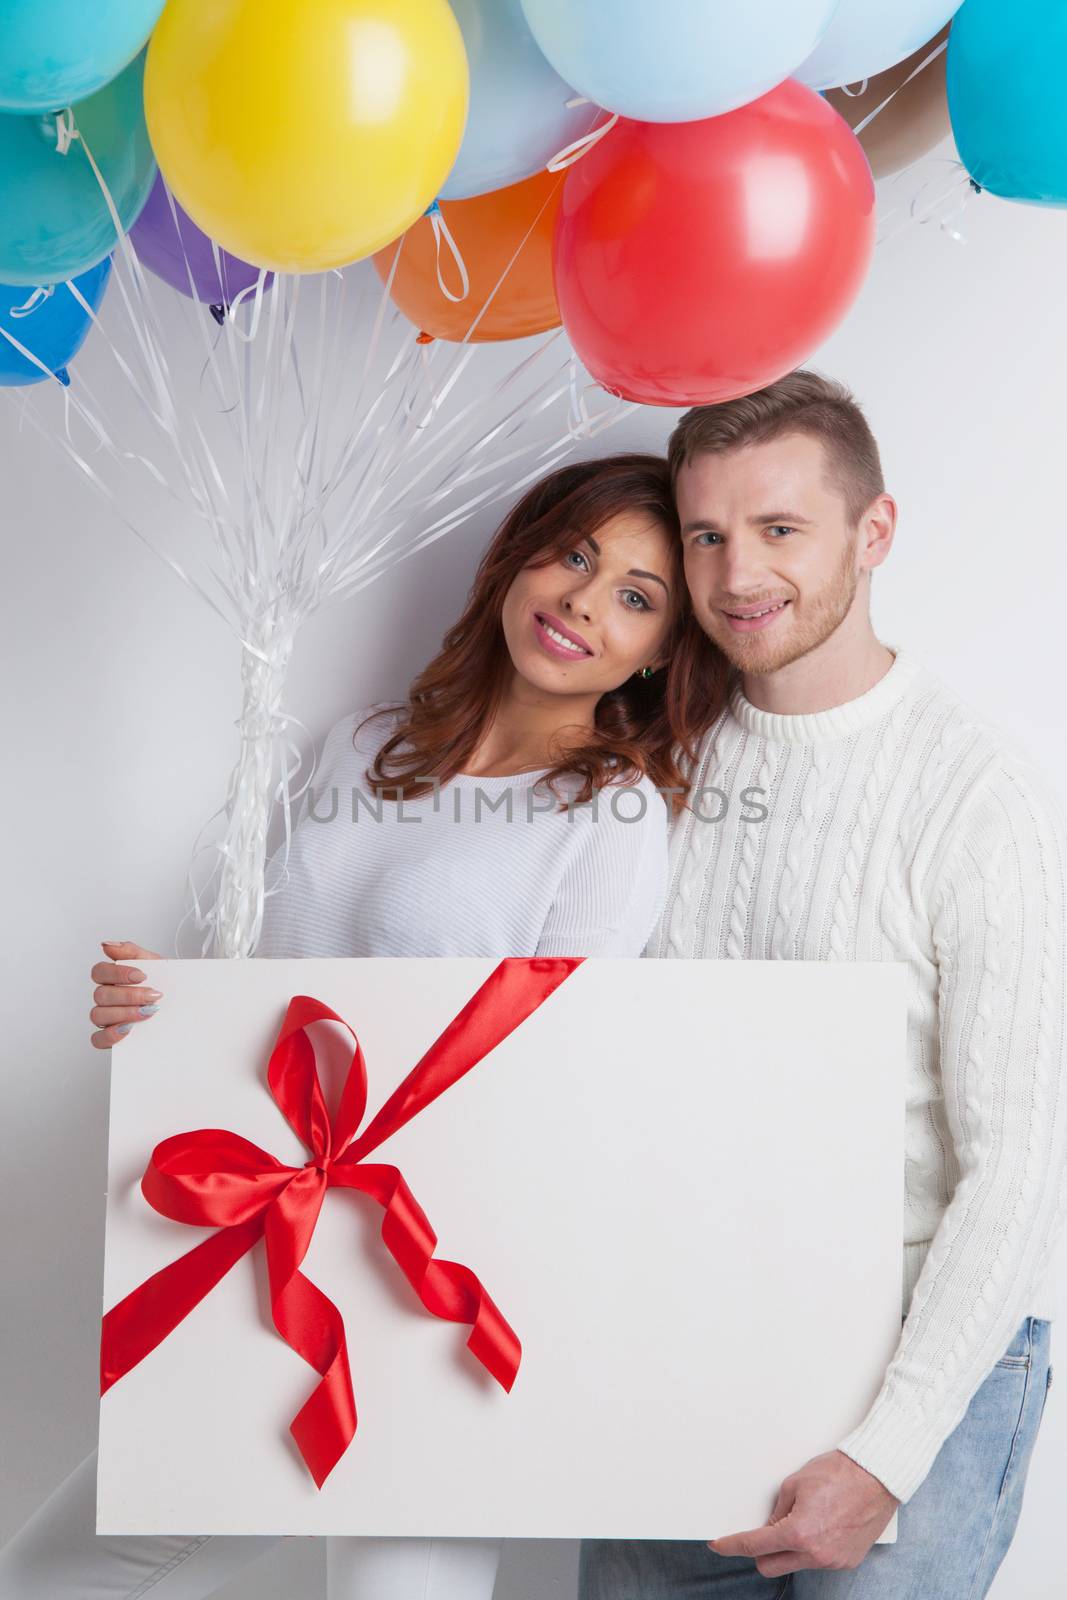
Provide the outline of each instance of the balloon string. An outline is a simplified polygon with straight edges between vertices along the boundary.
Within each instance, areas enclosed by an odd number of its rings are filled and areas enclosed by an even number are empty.
[[[902,89],[927,67],[947,50],[948,40],[946,39],[938,44],[883,101],[853,127],[853,133],[858,137],[877,115],[884,110]]]
[[[36,287],[23,305],[18,307],[12,307],[8,314],[13,318],[21,318],[30,315],[54,293],[55,285],[50,284]]]
[[[933,203],[935,207],[956,190],[962,191],[956,204],[945,215],[938,219],[939,228],[958,243],[967,244],[966,236],[952,224],[961,217],[974,196],[982,192],[981,187],[968,173],[962,163],[955,163],[958,170],[947,192],[938,196]],[[909,217],[924,226],[933,220],[933,209],[925,216],[918,215],[918,201],[933,179],[929,177],[912,198],[909,208]]]
[[[619,119],[619,113],[613,113],[605,122],[565,146],[546,163],[546,169],[550,172],[559,172],[569,167],[586,155],[616,124]]]
[[[255,339],[259,325],[267,273],[267,269],[261,267],[254,284],[250,284],[238,292],[226,306],[225,315],[233,322],[236,311],[249,294],[254,294],[253,312],[247,332],[234,323],[233,331],[236,337],[246,343]]]
[[[130,325],[159,407],[158,412],[149,399],[145,401],[182,464],[194,503],[210,524],[233,577],[234,563],[226,537],[226,519],[214,502],[210,490],[211,479],[222,492],[223,505],[229,510],[224,483],[198,419],[192,418],[192,425],[209,467],[210,481],[194,451],[188,450],[177,412],[176,391],[166,358],[160,328],[150,326],[151,303],[142,266],[124,230],[113,197],[86,139],[76,126],[72,109],[57,114],[57,129],[64,152],[78,139],[94,174],[115,229],[117,246],[130,273],[144,316],[143,321],[136,316],[121,275],[117,275],[119,288],[130,317]],[[140,387],[129,368],[74,285],[69,287],[108,342],[119,364],[133,384],[136,394]]]
[[[436,256],[436,270],[438,285],[443,295],[452,303],[459,303],[467,298],[470,286],[469,274],[463,257],[442,213],[439,202],[436,198],[424,214],[430,222],[434,237]],[[441,259],[443,242],[451,254],[459,275],[461,290],[459,294],[453,293],[444,281]]]
[[[559,179],[545,198],[492,288],[460,343],[465,345],[470,342],[476,329],[492,303],[510,271],[527,243],[548,206],[554,198],[558,189]]]

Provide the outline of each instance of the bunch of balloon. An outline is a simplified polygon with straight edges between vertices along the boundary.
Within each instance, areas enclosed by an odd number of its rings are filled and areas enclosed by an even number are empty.
[[[0,0],[0,383],[20,412],[110,504],[114,526],[129,529],[214,611],[241,644],[240,744],[221,805],[197,835],[188,876],[191,905],[177,931],[192,917],[202,955],[243,956],[255,950],[265,898],[266,835],[276,801],[289,841],[295,778],[306,762],[282,699],[297,631],[318,606],[350,597],[388,569],[553,467],[627,409],[604,404],[591,414],[560,324],[551,246],[565,177],[552,159],[604,123],[607,114],[559,75],[539,49],[518,0],[215,0],[115,0],[102,10],[70,0]],[[93,367],[67,368],[94,327]],[[489,379],[471,390],[474,359]]]

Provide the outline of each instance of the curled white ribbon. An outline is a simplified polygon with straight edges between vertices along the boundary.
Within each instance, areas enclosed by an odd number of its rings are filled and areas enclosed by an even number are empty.
[[[460,303],[468,297],[470,285],[469,274],[464,259],[443,215],[439,202],[436,198],[425,214],[430,223],[434,236],[436,256],[436,269],[438,285],[443,295],[453,303]],[[442,243],[451,254],[459,276],[461,288],[458,294],[452,292],[444,281],[442,269]]]
[[[563,171],[584,157],[615,126],[619,119],[619,113],[612,113],[606,121],[562,148],[546,164],[546,170],[553,172]],[[580,99],[566,104],[583,103]]]

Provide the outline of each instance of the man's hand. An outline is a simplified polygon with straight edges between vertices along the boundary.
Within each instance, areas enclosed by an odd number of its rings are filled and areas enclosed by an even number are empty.
[[[709,1541],[709,1548],[721,1555],[755,1557],[757,1570],[764,1576],[775,1577],[807,1568],[853,1569],[859,1565],[900,1504],[879,1480],[838,1450],[818,1455],[784,1481],[768,1523],[757,1529]]]

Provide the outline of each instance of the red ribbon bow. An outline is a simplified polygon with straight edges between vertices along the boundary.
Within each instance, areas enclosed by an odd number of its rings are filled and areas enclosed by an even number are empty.
[[[367,1072],[359,1039],[347,1023],[325,1004],[307,995],[292,996],[268,1064],[268,1086],[279,1108],[313,1155],[302,1167],[289,1167],[236,1133],[211,1127],[164,1138],[154,1149],[140,1185],[147,1201],[163,1215],[192,1225],[219,1224],[221,1230],[146,1280],[106,1313],[101,1324],[101,1395],[161,1343],[261,1236],[265,1239],[273,1321],[282,1336],[322,1377],[289,1426],[319,1489],[349,1444],[357,1426],[343,1320],[335,1305],[300,1271],[328,1187],[347,1187],[371,1195],[384,1209],[381,1237],[428,1311],[441,1318],[472,1325],[467,1348],[509,1392],[522,1357],[519,1340],[471,1270],[457,1263],[433,1258],[438,1238],[396,1166],[367,1163],[364,1158],[465,1074],[548,998],[583,958],[504,958],[356,1139],[367,1103]],[[350,1032],[355,1045],[334,1121],[327,1111],[306,1026],[322,1018],[338,1021]]]

